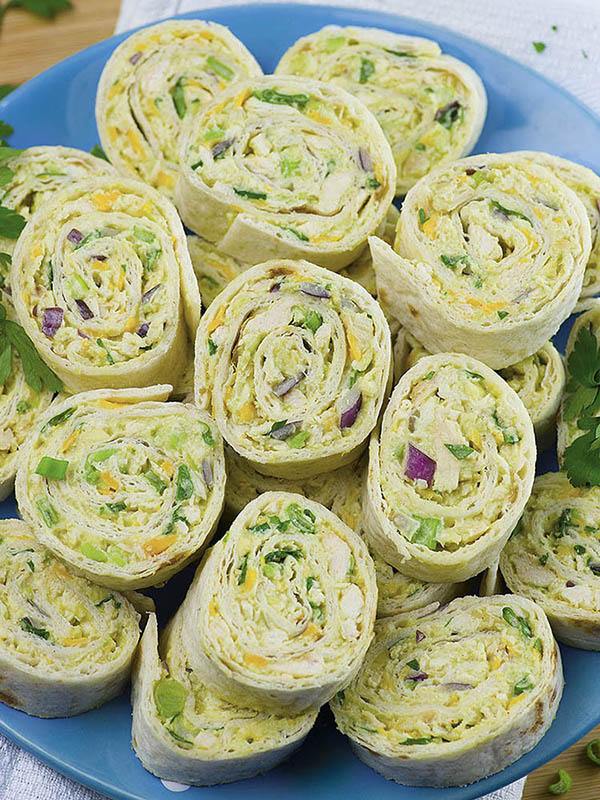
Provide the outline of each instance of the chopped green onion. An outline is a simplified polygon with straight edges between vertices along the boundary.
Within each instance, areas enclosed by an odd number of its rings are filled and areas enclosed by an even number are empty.
[[[48,640],[50,636],[49,632],[45,629],[36,627],[32,624],[30,619],[27,617],[25,617],[20,620],[19,624],[22,630],[26,632],[37,636],[44,639],[44,640]]]
[[[65,478],[69,464],[69,460],[56,459],[49,456],[45,456],[41,458],[35,471],[36,474],[51,480],[62,480]]]
[[[176,501],[180,502],[191,498],[194,492],[194,486],[188,466],[184,464],[180,464],[177,471],[176,488]]]
[[[87,558],[97,562],[108,562],[108,557],[106,553],[95,545],[88,542],[83,542],[79,547],[80,552]]]
[[[465,445],[457,445],[453,444],[445,443],[445,446],[457,459],[462,460],[466,458],[476,451],[473,448]]]
[[[36,506],[43,520],[47,527],[52,527],[57,524],[59,520],[59,516],[51,503],[45,498],[41,498],[36,501]]]
[[[206,63],[209,68],[225,80],[229,81],[233,78],[235,74],[233,70],[211,55],[207,59]]]

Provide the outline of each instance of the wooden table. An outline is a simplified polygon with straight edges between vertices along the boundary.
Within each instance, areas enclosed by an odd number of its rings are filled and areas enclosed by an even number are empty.
[[[7,13],[0,36],[0,83],[19,83],[37,74],[67,56],[111,35],[116,21],[120,0],[74,0],[75,10],[62,14],[53,22],[45,22],[17,9]],[[539,769],[528,778],[524,800],[547,800],[552,796],[547,791],[547,786],[552,783],[559,768],[566,768],[573,777],[573,788],[568,796],[569,800],[600,800],[600,769],[589,762],[584,753],[584,744],[594,738],[600,738],[600,726],[583,740],[547,765]]]

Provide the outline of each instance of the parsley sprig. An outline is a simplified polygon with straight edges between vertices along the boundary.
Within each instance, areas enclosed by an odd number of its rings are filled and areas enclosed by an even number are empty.
[[[591,324],[580,328],[577,335],[574,346],[567,360],[568,379],[562,413],[564,421],[568,423],[576,422],[578,429],[582,431],[564,451],[563,466],[572,485],[576,486],[593,485],[600,485],[600,396],[600,349]]]
[[[10,375],[12,367],[12,353],[14,348],[20,358],[26,382],[35,392],[40,392],[44,386],[51,392],[60,392],[63,387],[62,383],[52,370],[43,362],[26,332],[19,324],[6,318],[6,308],[0,302],[0,384],[4,384]]]
[[[72,8],[72,3],[68,0],[9,0],[7,2],[0,4],[0,26],[7,11],[11,9],[18,8],[22,9],[45,19],[54,19],[56,15],[62,11],[67,10]]]

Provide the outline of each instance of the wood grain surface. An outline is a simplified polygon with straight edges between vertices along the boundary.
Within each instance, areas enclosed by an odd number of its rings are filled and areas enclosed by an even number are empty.
[[[62,59],[112,34],[118,13],[119,0],[74,0],[74,9],[58,16],[55,21],[47,22],[20,10],[9,11],[6,16],[0,34],[0,83],[20,83],[32,77]],[[600,768],[593,765],[585,756],[585,744],[595,738],[600,738],[600,725],[596,730],[551,762],[533,773],[527,781],[524,800],[549,800],[552,796],[546,788],[555,780],[559,767],[568,770],[573,779],[573,787],[568,796],[568,800],[600,800]]]

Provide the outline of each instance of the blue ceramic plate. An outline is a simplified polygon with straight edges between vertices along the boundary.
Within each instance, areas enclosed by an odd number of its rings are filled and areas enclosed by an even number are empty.
[[[327,24],[374,26],[438,40],[443,50],[469,63],[482,77],[489,97],[489,114],[476,152],[540,149],[576,160],[600,172],[600,120],[568,94],[527,68],[486,47],[443,28],[383,13],[330,7],[286,4],[221,8],[189,15],[226,24],[253,52],[267,73],[294,40]],[[264,776],[241,783],[187,791],[184,800],[263,800],[267,797],[300,800],[313,796],[323,799],[361,800],[374,797],[383,800],[471,800],[516,780],[557,755],[600,722],[600,655],[562,647],[566,679],[566,690],[554,725],[536,748],[500,774],[470,786],[446,790],[402,787],[386,781],[353,757],[348,743],[334,728],[328,710],[324,710],[302,750],[287,763]],[[100,709],[72,719],[42,721],[0,705],[0,730],[63,773],[117,800],[173,800],[174,794],[141,767],[130,747],[130,704],[125,695]],[[0,104],[0,116],[16,127],[12,142],[17,147],[45,144],[60,144],[89,149],[98,139],[94,118],[95,92],[100,73],[111,52],[126,37],[120,35],[75,55],[18,89]],[[162,622],[177,607],[192,576],[189,569],[155,594]],[[15,515],[14,499],[0,505],[1,517]],[[552,455],[541,456],[540,471],[556,468]],[[564,345],[566,329],[557,336],[559,345]]]

